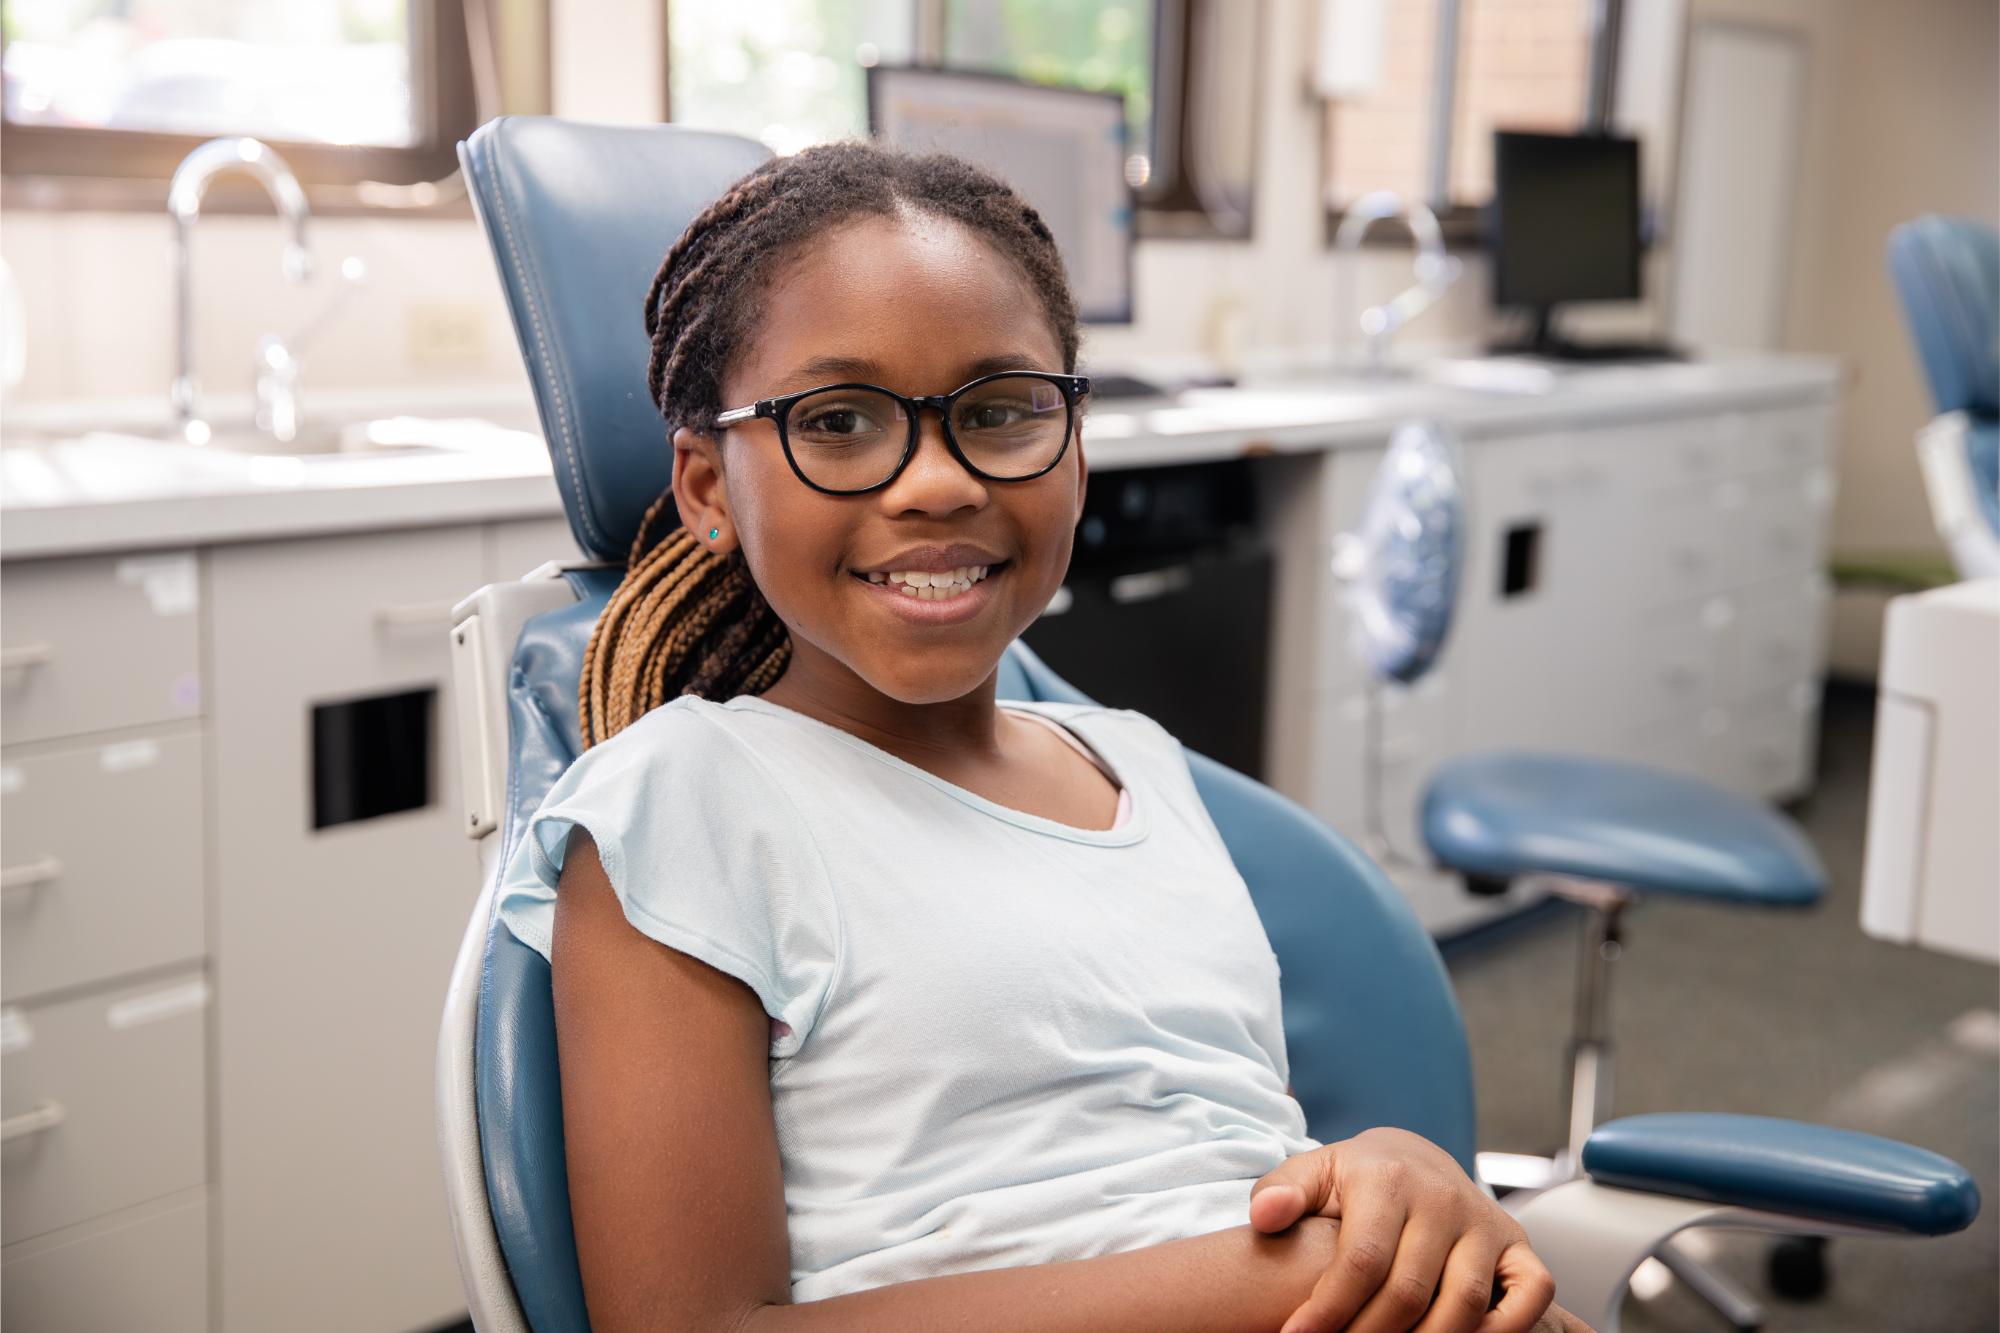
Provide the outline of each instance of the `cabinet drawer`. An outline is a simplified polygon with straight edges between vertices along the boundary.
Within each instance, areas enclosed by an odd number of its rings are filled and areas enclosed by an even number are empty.
[[[8,1007],[0,1017],[0,1106],[9,1136],[0,1148],[0,1181],[5,1183],[4,1244],[26,1239],[202,1183],[205,1176],[205,1095],[204,1016],[209,990],[202,972],[192,971],[146,984],[113,989],[43,1005]]]
[[[4,669],[0,669],[0,723],[10,744],[195,716],[202,710],[198,646],[199,571],[194,553],[181,552],[117,558],[93,558],[10,563],[0,567],[0,600],[5,603]]]
[[[1787,469],[1801,471],[1830,465],[1834,449],[1834,410],[1829,404],[1759,412],[1742,450],[1746,470]]]
[[[0,998],[8,1001],[198,958],[204,953],[201,738],[194,733],[122,741],[10,758],[0,768],[0,844],[5,854],[4,929],[0,935]]]
[[[103,1333],[107,1330],[145,1330],[149,1333],[208,1333],[207,1210],[205,1192],[197,1189],[8,1247],[0,1261],[4,1274],[0,1325],[40,1333]]]
[[[1820,564],[1834,491],[1830,466],[1763,473],[1744,481],[1745,499],[1737,529],[1739,571],[1742,581],[1756,581],[1817,568]]]
[[[1773,695],[1796,685],[1816,681],[1824,660],[1825,615],[1830,596],[1825,576],[1815,573],[1778,579],[1748,590],[1742,598],[1742,613],[1725,668],[1726,695],[1736,699]]]
[[[1630,719],[1636,722],[1655,722],[1670,718],[1691,719],[1698,716],[1716,693],[1721,669],[1740,616],[1734,600],[1724,594],[1673,605],[1646,615],[1638,626]]]
[[[1720,591],[1734,581],[1741,521],[1749,491],[1742,481],[1727,479],[1679,489],[1653,500],[1644,514],[1636,557],[1637,577],[1634,592],[1640,606],[1689,601]]]

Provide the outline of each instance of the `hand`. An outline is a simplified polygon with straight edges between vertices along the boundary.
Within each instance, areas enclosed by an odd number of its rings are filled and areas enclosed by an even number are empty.
[[[1407,1333],[1532,1333],[1554,1296],[1553,1279],[1529,1247],[1522,1227],[1481,1192],[1449,1155],[1417,1134],[1380,1127],[1288,1160],[1253,1186],[1249,1220],[1258,1231],[1278,1232],[1311,1214],[1341,1219],[1334,1258],[1308,1298],[1283,1325],[1283,1333]],[[1549,1328],[1582,1328],[1556,1321]]]

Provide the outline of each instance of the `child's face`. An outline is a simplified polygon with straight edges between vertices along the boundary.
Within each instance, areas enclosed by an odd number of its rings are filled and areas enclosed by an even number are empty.
[[[1047,605],[1066,573],[1087,475],[1080,443],[1074,440],[1055,469],[1029,481],[994,482],[970,475],[948,452],[937,412],[924,411],[916,454],[890,485],[859,495],[828,495],[807,487],[789,469],[773,421],[740,422],[723,433],[723,471],[715,467],[716,443],[685,430],[676,433],[676,493],[689,527],[705,538],[710,527],[723,529],[716,550],[741,545],[757,585],[793,635],[793,672],[823,682],[850,672],[881,693],[906,703],[937,703],[968,695],[989,679],[1006,647]],[[913,396],[944,393],[1001,368],[1063,372],[1059,342],[1038,297],[1020,268],[976,234],[954,222],[918,215],[870,218],[842,225],[776,271],[757,300],[755,324],[721,384],[724,408],[832,383],[864,381]],[[896,558],[927,544],[977,546],[998,566],[953,603],[921,601],[861,577],[862,572],[904,568]]]

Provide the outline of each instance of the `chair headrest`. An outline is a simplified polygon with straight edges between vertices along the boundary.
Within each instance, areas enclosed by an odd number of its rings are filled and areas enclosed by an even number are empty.
[[[771,155],[763,145],[741,136],[678,126],[605,126],[544,117],[500,117],[481,126],[458,149],[474,207],[494,252],[571,527],[582,550],[599,559],[623,561],[647,506],[671,485],[672,454],[645,380],[650,348],[643,321],[645,294],[662,258],[691,220],[735,181]]]
[[[1984,223],[1932,214],[1898,226],[1889,236],[1888,263],[1940,414],[1960,410],[1989,417],[2000,409],[2000,234]]]

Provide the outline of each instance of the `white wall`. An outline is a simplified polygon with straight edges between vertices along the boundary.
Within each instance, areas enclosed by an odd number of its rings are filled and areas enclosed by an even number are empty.
[[[1975,217],[2000,226],[2000,4],[1978,0],[1693,0],[1692,15],[1761,24],[1800,35],[1810,52],[1804,137],[1800,149],[1785,342],[1789,349],[1838,355],[1850,369],[1842,423],[1839,496],[1833,528],[1836,555],[1943,553],[1932,527],[1913,448],[1913,435],[1933,409],[1884,264],[1888,232],[1899,222],[1932,211]],[[1849,593],[1836,600],[1832,665],[1839,674],[1873,678],[1880,653],[1881,596]]]

